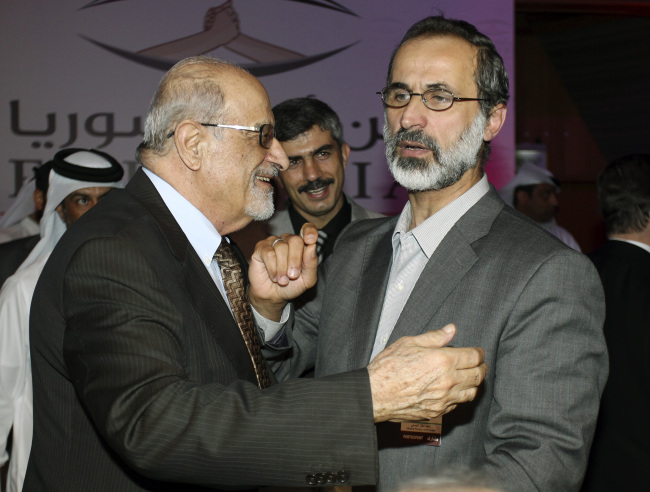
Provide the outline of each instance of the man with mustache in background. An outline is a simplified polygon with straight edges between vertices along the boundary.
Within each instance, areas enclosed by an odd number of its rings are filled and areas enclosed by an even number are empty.
[[[383,215],[361,207],[348,195],[343,192],[345,173],[351,149],[344,139],[342,126],[339,117],[329,105],[313,97],[301,97],[287,100],[274,106],[273,111],[276,122],[276,136],[289,158],[289,168],[279,173],[276,181],[281,189],[286,192],[288,199],[284,208],[278,210],[268,222],[254,224],[234,236],[248,258],[256,242],[271,234],[278,236],[288,232],[299,235],[303,223],[310,222],[319,229],[317,248],[320,263],[332,252],[336,239],[342,230],[351,222],[362,219],[383,217]],[[308,293],[300,299],[305,302],[310,298]]]
[[[414,476],[431,475],[459,466],[478,469],[494,477],[505,491],[577,491],[582,481],[607,373],[607,356],[603,335],[604,297],[597,273],[586,257],[569,248],[503,203],[482,169],[490,154],[490,143],[505,122],[509,83],[502,59],[491,40],[467,22],[436,16],[417,22],[409,30],[391,57],[386,86],[380,93],[385,109],[384,135],[388,165],[395,179],[409,191],[409,199],[399,217],[355,222],[341,234],[318,279],[318,299],[297,312],[289,337],[286,361],[277,355],[273,360],[277,377],[295,377],[314,365],[316,378],[364,366],[399,337],[416,335],[452,323],[456,325],[454,347],[478,346],[484,348],[489,371],[477,398],[438,419],[426,422],[384,422],[376,425],[379,451],[379,491],[395,490],[399,483]]]
[[[345,171],[350,153],[350,146],[344,141],[342,127],[339,117],[326,103],[314,98],[305,97],[287,100],[275,106],[273,110],[277,128],[277,137],[289,157],[289,169],[278,174],[278,181],[289,197],[286,209],[278,211],[268,223],[271,234],[278,235],[287,232],[299,233],[304,222],[310,222],[319,229],[318,254],[320,263],[331,253],[338,234],[352,221],[384,216],[356,204],[343,190]]]

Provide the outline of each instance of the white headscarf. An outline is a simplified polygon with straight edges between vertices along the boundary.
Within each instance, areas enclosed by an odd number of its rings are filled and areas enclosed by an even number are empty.
[[[35,212],[33,194],[35,190],[35,179],[33,178],[23,184],[11,205],[0,219],[0,229],[4,229],[15,225],[25,217]]]
[[[54,164],[49,176],[46,204],[40,223],[40,231],[41,239],[20,266],[17,271],[24,269],[41,256],[50,253],[65,232],[67,227],[59,215],[56,209],[67,196],[80,189],[95,187],[106,187],[119,188],[123,187],[122,181],[123,169],[116,160],[107,154],[95,150],[75,149],[67,149],[57,153],[54,158]]]
[[[559,194],[560,188],[552,173],[546,169],[529,162],[524,162],[513,179],[499,190],[499,194],[506,203],[512,207],[514,206],[514,191],[518,186],[522,186],[546,183],[555,187],[556,190]]]

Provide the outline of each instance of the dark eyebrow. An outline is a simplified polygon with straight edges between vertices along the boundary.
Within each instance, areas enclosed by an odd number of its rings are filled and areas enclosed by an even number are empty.
[[[307,156],[313,156],[324,151],[335,151],[336,149],[335,145],[330,144],[326,144],[304,155]],[[303,155],[289,155],[288,158],[289,160],[293,160],[304,159]]]
[[[331,144],[326,144],[314,150],[311,154],[312,156],[322,152],[325,151],[330,151],[335,150],[335,146]]]
[[[393,82],[386,87],[391,88],[403,89],[407,91],[410,91],[408,85],[400,82]]]
[[[75,199],[79,197],[83,197],[87,198],[91,196],[90,195],[85,193],[82,193],[74,192],[67,196],[69,197],[66,198]]]
[[[439,83],[432,83],[424,85],[425,91],[432,90],[437,90],[442,89],[453,93],[453,91],[449,85],[445,83],[437,82]],[[400,82],[394,82],[387,87],[402,89],[410,92],[411,90],[408,85]]]
[[[453,92],[448,84],[442,83],[432,83],[426,85],[426,90],[445,90],[451,92]]]

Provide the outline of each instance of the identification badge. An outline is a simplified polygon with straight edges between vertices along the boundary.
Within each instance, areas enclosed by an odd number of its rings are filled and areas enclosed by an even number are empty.
[[[401,439],[404,442],[408,442],[413,444],[418,443],[434,446],[441,446],[442,415],[436,418],[423,421],[408,421],[400,423]]]

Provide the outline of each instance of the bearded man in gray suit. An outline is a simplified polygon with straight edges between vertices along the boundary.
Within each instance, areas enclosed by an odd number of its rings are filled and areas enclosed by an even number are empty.
[[[467,22],[430,16],[411,27],[394,53],[388,69],[387,86],[380,93],[385,107],[384,135],[388,165],[396,180],[409,190],[409,200],[399,217],[355,222],[341,234],[333,253],[325,263],[318,287],[320,299],[299,312],[292,330],[286,330],[291,350],[275,353],[274,365],[280,377],[296,376],[315,363],[316,378],[362,367],[401,336],[416,335],[453,322],[456,326],[455,346],[483,346],[490,371],[476,401],[459,406],[439,422],[415,423],[386,422],[377,425],[380,474],[378,490],[393,490],[399,481],[459,466],[478,468],[494,476],[506,491],[570,491],[579,489],[594,431],[600,396],[607,377],[607,356],[603,335],[604,297],[597,273],[587,258],[566,246],[524,216],[505,205],[482,171],[490,152],[490,142],[505,123],[508,81],[503,62],[490,39]]]

